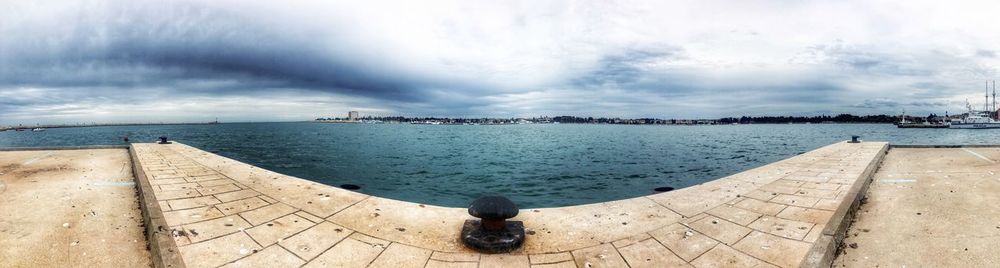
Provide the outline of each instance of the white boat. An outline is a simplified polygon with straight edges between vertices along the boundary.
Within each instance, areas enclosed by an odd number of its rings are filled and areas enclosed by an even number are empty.
[[[995,80],[994,82],[994,89],[993,96],[994,100],[992,106],[990,104],[988,90],[986,97],[987,102],[984,107],[987,108],[982,111],[977,111],[973,110],[971,104],[967,104],[968,112],[966,116],[957,120],[953,120],[948,128],[961,129],[983,129],[1000,128],[1000,121],[996,120],[994,116],[996,115],[996,101]]]
[[[32,131],[35,132],[41,132],[47,130],[44,128],[33,128]]]
[[[948,128],[963,129],[979,129],[1000,128],[1000,122],[990,117],[990,113],[985,111],[978,111],[976,112],[971,112],[966,116],[959,120],[953,120]]]

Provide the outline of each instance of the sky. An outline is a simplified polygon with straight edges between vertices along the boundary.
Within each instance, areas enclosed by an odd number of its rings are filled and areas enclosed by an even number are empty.
[[[480,117],[520,117],[567,115],[603,117],[708,118],[749,115],[895,114],[962,113],[968,100],[982,108],[986,80],[997,79],[1000,48],[1000,1],[895,1],[871,0],[811,1],[767,0],[729,1],[700,0],[690,1],[264,1],[133,1],[0,1],[0,124],[169,122],[310,120],[319,117],[344,117],[351,109],[369,115]]]

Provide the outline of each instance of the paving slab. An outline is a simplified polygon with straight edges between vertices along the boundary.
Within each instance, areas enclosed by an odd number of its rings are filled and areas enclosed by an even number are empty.
[[[246,229],[246,233],[252,237],[255,241],[264,246],[268,246],[272,244],[277,243],[291,236],[309,228],[315,225],[314,223],[296,215],[289,215]]]
[[[305,267],[366,267],[380,255],[385,248],[382,246],[376,246],[351,238],[347,238],[308,263]]]
[[[279,246],[274,245],[263,249],[247,257],[225,265],[222,267],[233,268],[251,268],[256,267],[279,268],[294,268],[302,266],[305,262],[290,252]]]
[[[630,245],[618,248],[619,252],[630,267],[691,267],[688,263],[679,257],[664,246],[654,239],[648,239]]]
[[[349,235],[352,231],[346,229],[338,225],[328,222],[323,222],[277,243],[286,248],[304,260],[310,260],[319,255],[336,244]]]

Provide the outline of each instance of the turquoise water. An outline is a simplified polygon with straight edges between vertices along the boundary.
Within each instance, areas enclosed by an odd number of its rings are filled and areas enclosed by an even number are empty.
[[[16,147],[121,144],[121,136],[129,135],[133,142],[149,142],[162,135],[195,147],[274,171],[331,185],[354,184],[362,186],[361,192],[389,198],[430,204],[461,207],[483,194],[503,194],[525,208],[573,205],[653,194],[656,187],[682,188],[763,165],[858,135],[867,140],[889,141],[895,144],[996,144],[1000,136],[1000,130],[900,129],[891,125],[874,124],[668,126],[582,125],[577,124],[472,126],[454,125],[275,123],[235,123],[211,125],[143,126],[67,128],[50,129],[44,132],[0,132],[0,147]]]

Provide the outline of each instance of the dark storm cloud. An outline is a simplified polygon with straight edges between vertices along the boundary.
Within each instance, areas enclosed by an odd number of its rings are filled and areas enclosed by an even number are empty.
[[[27,18],[20,22],[22,27],[4,32],[5,36],[17,36],[0,41],[3,49],[0,53],[0,86],[23,86],[68,88],[97,86],[122,88],[151,87],[169,88],[177,93],[236,94],[260,89],[283,88],[301,88],[352,94],[392,100],[419,100],[423,95],[413,91],[419,88],[433,86],[434,82],[382,72],[377,66],[364,64],[366,59],[353,57],[350,51],[358,47],[331,48],[314,40],[320,34],[261,22],[251,16],[189,4],[168,5],[159,3],[150,8],[135,4],[124,4],[120,6],[110,6],[97,13],[76,12],[77,20],[65,19],[57,23],[73,23],[68,30],[35,29],[29,26],[41,18]]]
[[[885,99],[867,99],[860,103],[848,106],[850,107],[871,109],[892,108],[898,107],[900,104],[896,101]]]
[[[609,85],[618,85],[633,86],[637,84],[641,84],[645,79],[651,76],[648,65],[662,62],[666,62],[683,57],[683,50],[679,48],[666,46],[661,46],[657,48],[626,48],[602,57],[593,70],[573,79],[573,84],[582,87],[604,86]]]

